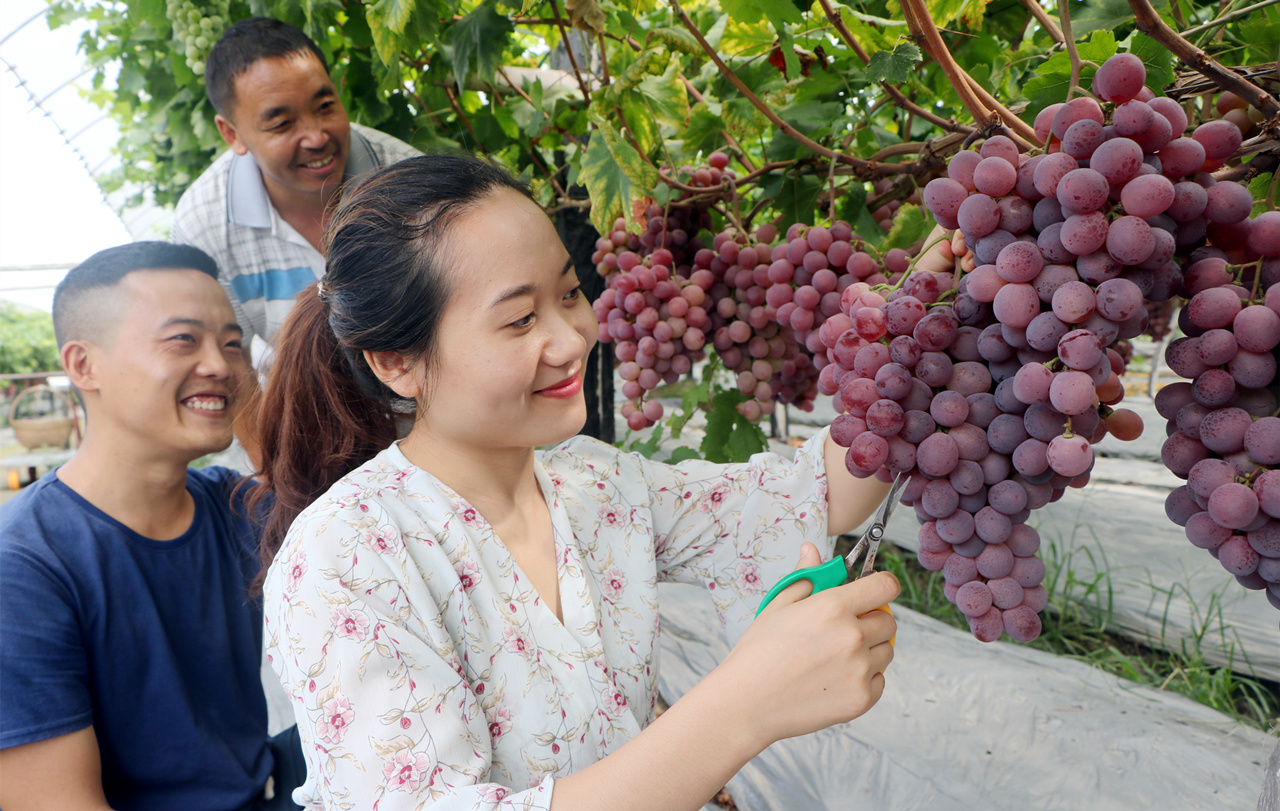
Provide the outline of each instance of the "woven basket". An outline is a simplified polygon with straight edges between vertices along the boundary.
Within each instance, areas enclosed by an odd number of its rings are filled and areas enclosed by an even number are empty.
[[[75,425],[75,409],[73,401],[66,394],[44,385],[37,385],[27,389],[12,401],[10,412],[10,423],[19,442],[31,451],[43,447],[67,448]],[[20,406],[27,400],[41,394],[50,394],[64,403],[66,416],[18,417]]]

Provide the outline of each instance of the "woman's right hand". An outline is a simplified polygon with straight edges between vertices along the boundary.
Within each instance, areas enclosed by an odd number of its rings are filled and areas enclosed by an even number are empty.
[[[894,656],[891,641],[896,632],[896,622],[888,612],[875,610],[895,599],[900,591],[898,580],[886,571],[814,595],[809,581],[799,581],[781,592],[759,615],[713,675],[719,682],[718,689],[733,691],[745,732],[755,737],[761,749],[778,740],[811,732],[860,717],[879,700],[885,685],[883,673]],[[822,561],[815,546],[805,543],[797,568],[819,565]]]

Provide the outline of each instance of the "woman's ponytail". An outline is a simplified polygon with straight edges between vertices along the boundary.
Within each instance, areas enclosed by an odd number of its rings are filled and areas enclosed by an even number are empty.
[[[347,356],[329,324],[329,308],[313,284],[300,293],[296,305],[278,333],[266,387],[247,403],[246,419],[259,446],[261,482],[250,495],[250,510],[256,513],[265,502],[270,504],[260,544],[261,568],[259,586],[295,517],[343,476],[390,445],[397,437],[395,419],[389,403],[369,396],[355,378]],[[274,493],[274,502],[265,501]]]

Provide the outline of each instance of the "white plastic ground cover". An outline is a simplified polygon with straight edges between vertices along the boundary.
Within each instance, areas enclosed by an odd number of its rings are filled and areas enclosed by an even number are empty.
[[[816,811],[854,809],[877,811],[969,811],[973,809],[1129,811],[1142,808],[1255,811],[1276,739],[1192,701],[1110,677],[1089,666],[1014,644],[977,642],[970,635],[906,609],[894,609],[899,624],[895,660],[887,673],[886,692],[874,709],[853,723],[776,744],[749,764],[727,786],[741,811]],[[697,587],[662,585],[658,591],[662,622],[660,682],[664,697],[673,702],[715,666],[728,650],[709,600]]]
[[[1192,546],[1163,512],[1163,493],[1154,489],[1096,481],[1081,489],[1069,489],[1061,500],[1034,512],[1029,522],[1041,533],[1045,563],[1064,562],[1077,584],[1097,584],[1092,595],[1086,585],[1074,585],[1066,591],[1082,599],[1090,608],[1107,614],[1111,627],[1150,647],[1175,651],[1200,649],[1207,662],[1280,682],[1280,613],[1270,606],[1262,592],[1244,589],[1207,553]],[[918,550],[918,522],[906,507],[893,515],[885,539],[908,550]],[[1051,615],[1044,616],[1045,623],[1054,622]]]

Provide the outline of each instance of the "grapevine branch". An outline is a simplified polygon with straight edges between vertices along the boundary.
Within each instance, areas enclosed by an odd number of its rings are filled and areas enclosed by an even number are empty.
[[[1128,0],[1134,14],[1137,28],[1164,46],[1188,65],[1201,73],[1223,89],[1233,92],[1266,115],[1269,120],[1263,125],[1273,131],[1280,131],[1280,102],[1260,87],[1244,79],[1223,66],[1202,50],[1197,48],[1162,21],[1149,0]]]
[[[1067,100],[1071,99],[1076,92],[1084,92],[1079,84],[1082,70],[1082,62],[1072,33],[1068,0],[1058,0],[1058,8],[1066,50],[1069,57],[1071,66],[1069,86],[1067,92]]]
[[[1229,13],[1203,24],[1181,32],[1181,36],[1186,37],[1208,30],[1219,27],[1237,19],[1244,17],[1257,10],[1275,4],[1280,0],[1263,0],[1263,1]]]
[[[958,65],[947,48],[923,0],[901,0],[903,10],[913,37],[923,43],[924,49],[942,70],[981,129],[985,129],[992,124],[1003,123],[1011,130],[1011,138],[1027,149],[1039,146],[1040,142],[1031,128],[979,88],[975,89],[977,83]],[[979,94],[986,96],[986,100],[980,98]]]
[[[797,142],[814,152],[832,161],[843,163],[854,168],[856,174],[868,178],[875,178],[903,172],[913,172],[918,168],[917,164],[874,164],[846,154],[839,153],[812,140],[784,120],[758,97],[728,66],[708,42],[677,0],[669,0],[674,12],[727,80],[758,110],[777,128]]]
[[[451,106],[455,114],[462,122],[470,134],[477,150],[483,154],[487,154],[484,145],[477,136],[475,131],[458,102],[456,94],[452,87],[446,85],[445,90]]]
[[[953,120],[945,119],[918,105],[907,97],[899,90],[887,82],[881,82],[881,86],[896,105],[905,110],[951,132],[972,132],[973,128],[959,124]],[[829,0],[819,0],[827,17],[837,32],[858,58],[865,64],[869,64],[869,56],[853,36],[845,23],[839,11],[834,8]]]
[[[574,44],[568,35],[557,0],[551,0],[552,9],[554,13],[554,17],[576,78],[586,103],[590,105],[590,96],[587,85],[582,76],[574,50]]]
[[[1030,13],[1055,42],[1064,43],[1065,39],[1063,31],[1036,0],[1021,0],[1022,4],[1027,8]]]

